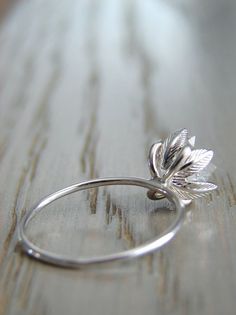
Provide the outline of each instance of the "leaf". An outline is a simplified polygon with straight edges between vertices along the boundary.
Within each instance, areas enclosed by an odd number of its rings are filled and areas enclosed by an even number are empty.
[[[153,177],[157,177],[156,176],[160,178],[161,176],[161,157],[162,149],[163,145],[161,141],[158,142],[152,145],[149,154],[149,166],[151,174]]]
[[[213,156],[213,151],[209,150],[199,149],[201,150],[193,150],[190,155],[185,162],[185,163],[176,174],[180,177],[184,177],[185,178],[190,176],[201,171],[202,170],[209,164]]]
[[[206,182],[189,182],[191,183],[187,183],[186,189],[188,189],[195,192],[201,192],[199,193],[211,191],[217,189],[217,185],[216,185],[212,183]]]
[[[188,138],[188,133],[186,129],[182,129],[172,134],[165,140],[163,144],[162,159],[162,164],[164,169],[168,169],[168,168],[171,164],[175,158],[178,152],[187,144]]]
[[[200,182],[193,182],[191,183],[185,182],[185,186],[178,186],[173,182],[172,190],[182,199],[187,200],[197,199],[197,198],[205,196],[209,193],[216,189],[217,189],[217,186],[216,185],[212,183]]]
[[[191,137],[188,141],[191,146],[194,147],[196,138],[194,135],[193,137]]]
[[[182,188],[176,187],[177,186],[172,186],[172,188],[171,188],[174,193],[181,199],[186,200],[191,200],[196,199],[205,195],[206,194],[201,194],[193,193],[189,191]]]
[[[187,144],[176,156],[175,158],[167,170],[163,177],[165,180],[168,179],[172,178],[177,174],[180,179],[181,176],[184,180],[186,178],[185,174],[179,173],[179,172],[184,165],[186,164],[186,160],[188,159],[191,154],[192,150],[191,149]]]
[[[185,177],[176,175],[174,175],[172,179],[173,186],[174,185],[175,185],[179,187],[183,187],[187,185],[188,184]]]
[[[211,192],[211,190],[203,191],[196,191],[184,188],[178,187],[177,187],[173,185],[171,189],[174,191],[177,196],[181,199],[187,200],[191,200],[206,196]]]

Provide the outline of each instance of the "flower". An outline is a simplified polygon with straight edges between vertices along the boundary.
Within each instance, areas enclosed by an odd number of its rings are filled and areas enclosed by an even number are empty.
[[[203,196],[217,188],[215,184],[207,182],[204,179],[201,175],[203,170],[208,166],[213,156],[213,151],[204,149],[194,149],[195,137],[188,139],[188,132],[186,129],[182,129],[172,134],[166,139],[163,141],[159,141],[151,146],[149,157],[149,162],[150,170],[153,180],[158,180],[175,192],[180,199],[187,200],[191,200]]]

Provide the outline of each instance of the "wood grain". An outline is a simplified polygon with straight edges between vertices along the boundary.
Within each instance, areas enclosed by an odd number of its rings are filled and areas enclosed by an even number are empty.
[[[94,314],[231,315],[235,314],[236,278],[236,170],[235,166],[236,68],[236,1],[170,1],[109,0],[25,1],[14,2],[0,22],[0,314],[13,315]],[[181,127],[187,127],[197,138],[197,145],[215,150],[215,163],[218,167],[213,179],[220,187],[212,197],[195,202],[187,212],[185,224],[176,238],[159,253],[122,265],[78,271],[63,270],[35,262],[22,255],[17,246],[17,226],[20,219],[33,203],[46,194],[84,179],[107,176],[149,176],[146,160],[148,150],[152,142]],[[82,193],[60,200],[43,211],[32,223],[28,231],[31,238],[43,247],[70,255],[81,255],[110,252],[134,246],[161,232],[176,214],[164,203],[156,204],[146,198],[144,189],[114,187]]]

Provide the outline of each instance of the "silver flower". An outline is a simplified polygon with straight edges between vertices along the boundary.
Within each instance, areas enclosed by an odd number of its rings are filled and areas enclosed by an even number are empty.
[[[213,150],[198,149],[194,149],[195,137],[188,139],[188,133],[186,129],[182,129],[172,134],[164,141],[160,141],[152,145],[149,155],[149,162],[150,170],[153,180],[157,179],[174,191],[179,198],[185,200],[191,200],[203,196],[217,188],[215,184],[204,181],[202,174],[202,172],[209,164],[213,156]],[[152,199],[162,198],[160,194],[153,191],[149,191],[148,196]]]

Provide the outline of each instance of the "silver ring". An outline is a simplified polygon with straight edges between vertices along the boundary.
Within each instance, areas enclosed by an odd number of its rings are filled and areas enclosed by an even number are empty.
[[[151,175],[151,179],[147,179],[131,177],[96,179],[72,185],[56,192],[44,198],[26,214],[22,219],[19,226],[19,240],[22,250],[31,257],[44,262],[63,267],[72,268],[77,268],[94,264],[107,263],[122,260],[127,260],[145,255],[153,252],[159,249],[171,240],[175,235],[183,222],[185,210],[185,205],[189,204],[193,199],[204,196],[217,188],[215,184],[206,182],[206,178],[210,171],[205,169],[209,164],[213,156],[213,151],[201,149],[199,150],[194,149],[194,138],[189,138],[188,133],[186,129],[182,129],[170,135],[165,141],[159,141],[152,146],[149,155],[149,163]],[[174,222],[162,234],[148,242],[131,249],[107,255],[84,258],[71,259],[65,256],[54,253],[40,248],[29,240],[26,234],[26,229],[32,218],[40,211],[48,205],[58,199],[73,193],[84,190],[109,185],[129,185],[142,187],[148,189],[147,195],[150,199],[155,200],[166,198],[175,205],[175,209],[177,214]]]

